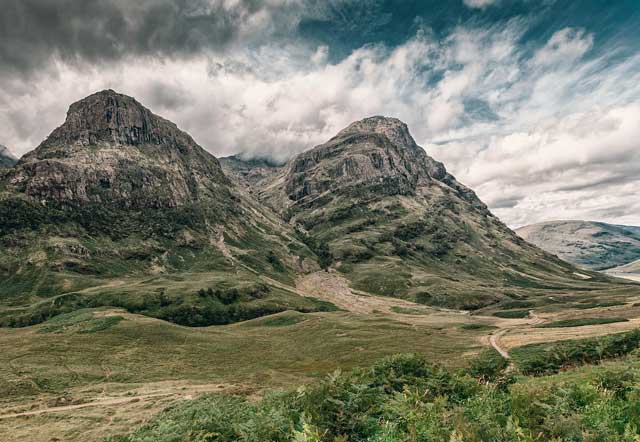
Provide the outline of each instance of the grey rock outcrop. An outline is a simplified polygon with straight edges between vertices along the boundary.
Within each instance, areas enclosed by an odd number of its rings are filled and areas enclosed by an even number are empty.
[[[285,187],[288,198],[296,205],[307,205],[325,193],[360,193],[364,191],[390,196],[397,195],[414,195],[421,189],[436,185],[446,187],[468,202],[480,208],[485,207],[474,192],[461,184],[447,172],[443,164],[428,156],[424,150],[416,144],[406,125],[398,119],[376,116],[356,122],[347,127],[326,143],[300,155],[291,162],[286,179]]]
[[[193,139],[174,124],[154,114],[134,99],[106,89],[71,105],[64,124],[57,128],[34,150],[22,158],[9,178],[9,188],[44,202],[52,201],[67,204],[99,203],[128,208],[165,207],[177,207],[208,198],[219,198],[223,195],[228,182],[216,158],[200,147]]]

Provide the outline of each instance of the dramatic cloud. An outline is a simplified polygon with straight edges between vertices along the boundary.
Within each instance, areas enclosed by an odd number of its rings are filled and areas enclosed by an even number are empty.
[[[176,122],[203,146],[218,156],[240,153],[248,157],[261,156],[285,161],[295,154],[323,142],[354,120],[378,113],[406,120],[418,142],[462,181],[471,186],[505,222],[514,226],[554,218],[579,218],[640,224],[640,179],[640,56],[634,43],[619,33],[602,40],[596,30],[571,26],[549,27],[535,40],[530,36],[539,34],[540,16],[519,15],[486,23],[474,20],[435,30],[421,19],[414,20],[411,35],[398,43],[375,41],[346,50],[326,40],[302,37],[293,31],[304,22],[329,23],[341,32],[349,32],[354,17],[367,15],[355,28],[359,34],[395,24],[380,2],[278,0],[262,1],[220,0],[178,1],[160,0],[87,2],[82,8],[70,0],[66,17],[37,11],[54,3],[43,0],[9,1],[11,28],[0,27],[0,59],[7,73],[0,82],[0,141],[21,154],[33,148],[62,121],[69,104],[99,89],[110,88],[134,96],[154,111]],[[51,37],[43,44],[45,30],[38,30],[35,35],[20,35],[40,23]],[[102,18],[90,26],[93,8],[101,8]],[[483,14],[501,8],[505,1],[471,14]],[[480,8],[494,2],[475,1],[466,4]]]
[[[240,41],[245,44],[260,40],[262,36],[289,32],[296,24],[303,3],[299,0],[80,0],[4,0],[1,5],[0,24],[0,69],[25,73],[47,65],[54,58],[70,63],[93,61],[118,60],[127,55],[148,56],[188,56],[206,50],[222,50]]]

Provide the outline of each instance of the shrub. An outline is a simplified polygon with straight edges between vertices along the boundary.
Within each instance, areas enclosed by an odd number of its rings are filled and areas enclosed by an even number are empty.
[[[527,310],[511,310],[509,311],[502,311],[496,312],[495,311],[494,316],[502,318],[514,319],[525,318],[529,317],[529,311]]]
[[[564,341],[548,344],[534,344],[516,348],[510,352],[521,372],[528,375],[538,375],[558,372],[561,369],[573,365],[592,363],[596,363],[608,358],[612,358],[625,355],[640,347],[640,328],[633,331],[588,339]]]

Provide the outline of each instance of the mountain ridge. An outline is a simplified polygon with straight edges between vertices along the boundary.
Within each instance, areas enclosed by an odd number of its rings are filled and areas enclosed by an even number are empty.
[[[323,268],[337,271],[354,290],[373,295],[390,296],[432,306],[476,310],[549,294],[549,290],[606,288],[612,281],[602,274],[582,272],[519,238],[487,209],[480,199],[414,142],[407,126],[398,119],[376,116],[354,122],[328,141],[297,156],[284,166],[232,157],[219,161],[171,122],[152,113],[133,98],[106,89],[71,105],[64,123],[0,179],[0,241],[8,252],[0,257],[0,297],[18,305],[29,305],[19,317],[4,318],[14,324],[28,325],[58,313],[88,306],[117,306],[186,325],[207,325],[233,322],[288,309],[311,312],[336,307],[300,293],[295,287],[303,276]],[[125,289],[108,281],[130,280]],[[203,281],[198,288],[184,280]]]
[[[521,227],[515,231],[525,239],[554,254],[572,263],[595,270],[602,270],[626,264],[640,257],[640,227],[610,224],[599,222],[576,220],[559,220],[539,223]]]

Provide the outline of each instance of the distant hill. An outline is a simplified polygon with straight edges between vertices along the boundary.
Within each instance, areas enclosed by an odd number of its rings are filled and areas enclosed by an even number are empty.
[[[583,221],[551,221],[518,228],[515,232],[526,240],[553,254],[567,261],[583,267],[595,270],[603,270],[627,264],[640,258],[640,227],[632,226],[615,225],[597,222]]]
[[[267,159],[244,159],[237,155],[219,158],[220,163],[225,174],[236,184],[240,187],[251,192],[256,191],[263,191],[265,187],[273,182],[276,175],[280,174],[286,169],[285,165],[276,163]]]
[[[17,163],[17,159],[6,146],[0,144],[0,168],[8,168],[13,166]]]
[[[640,274],[640,260],[637,260],[633,262],[628,264],[611,269],[612,272],[636,273]]]

